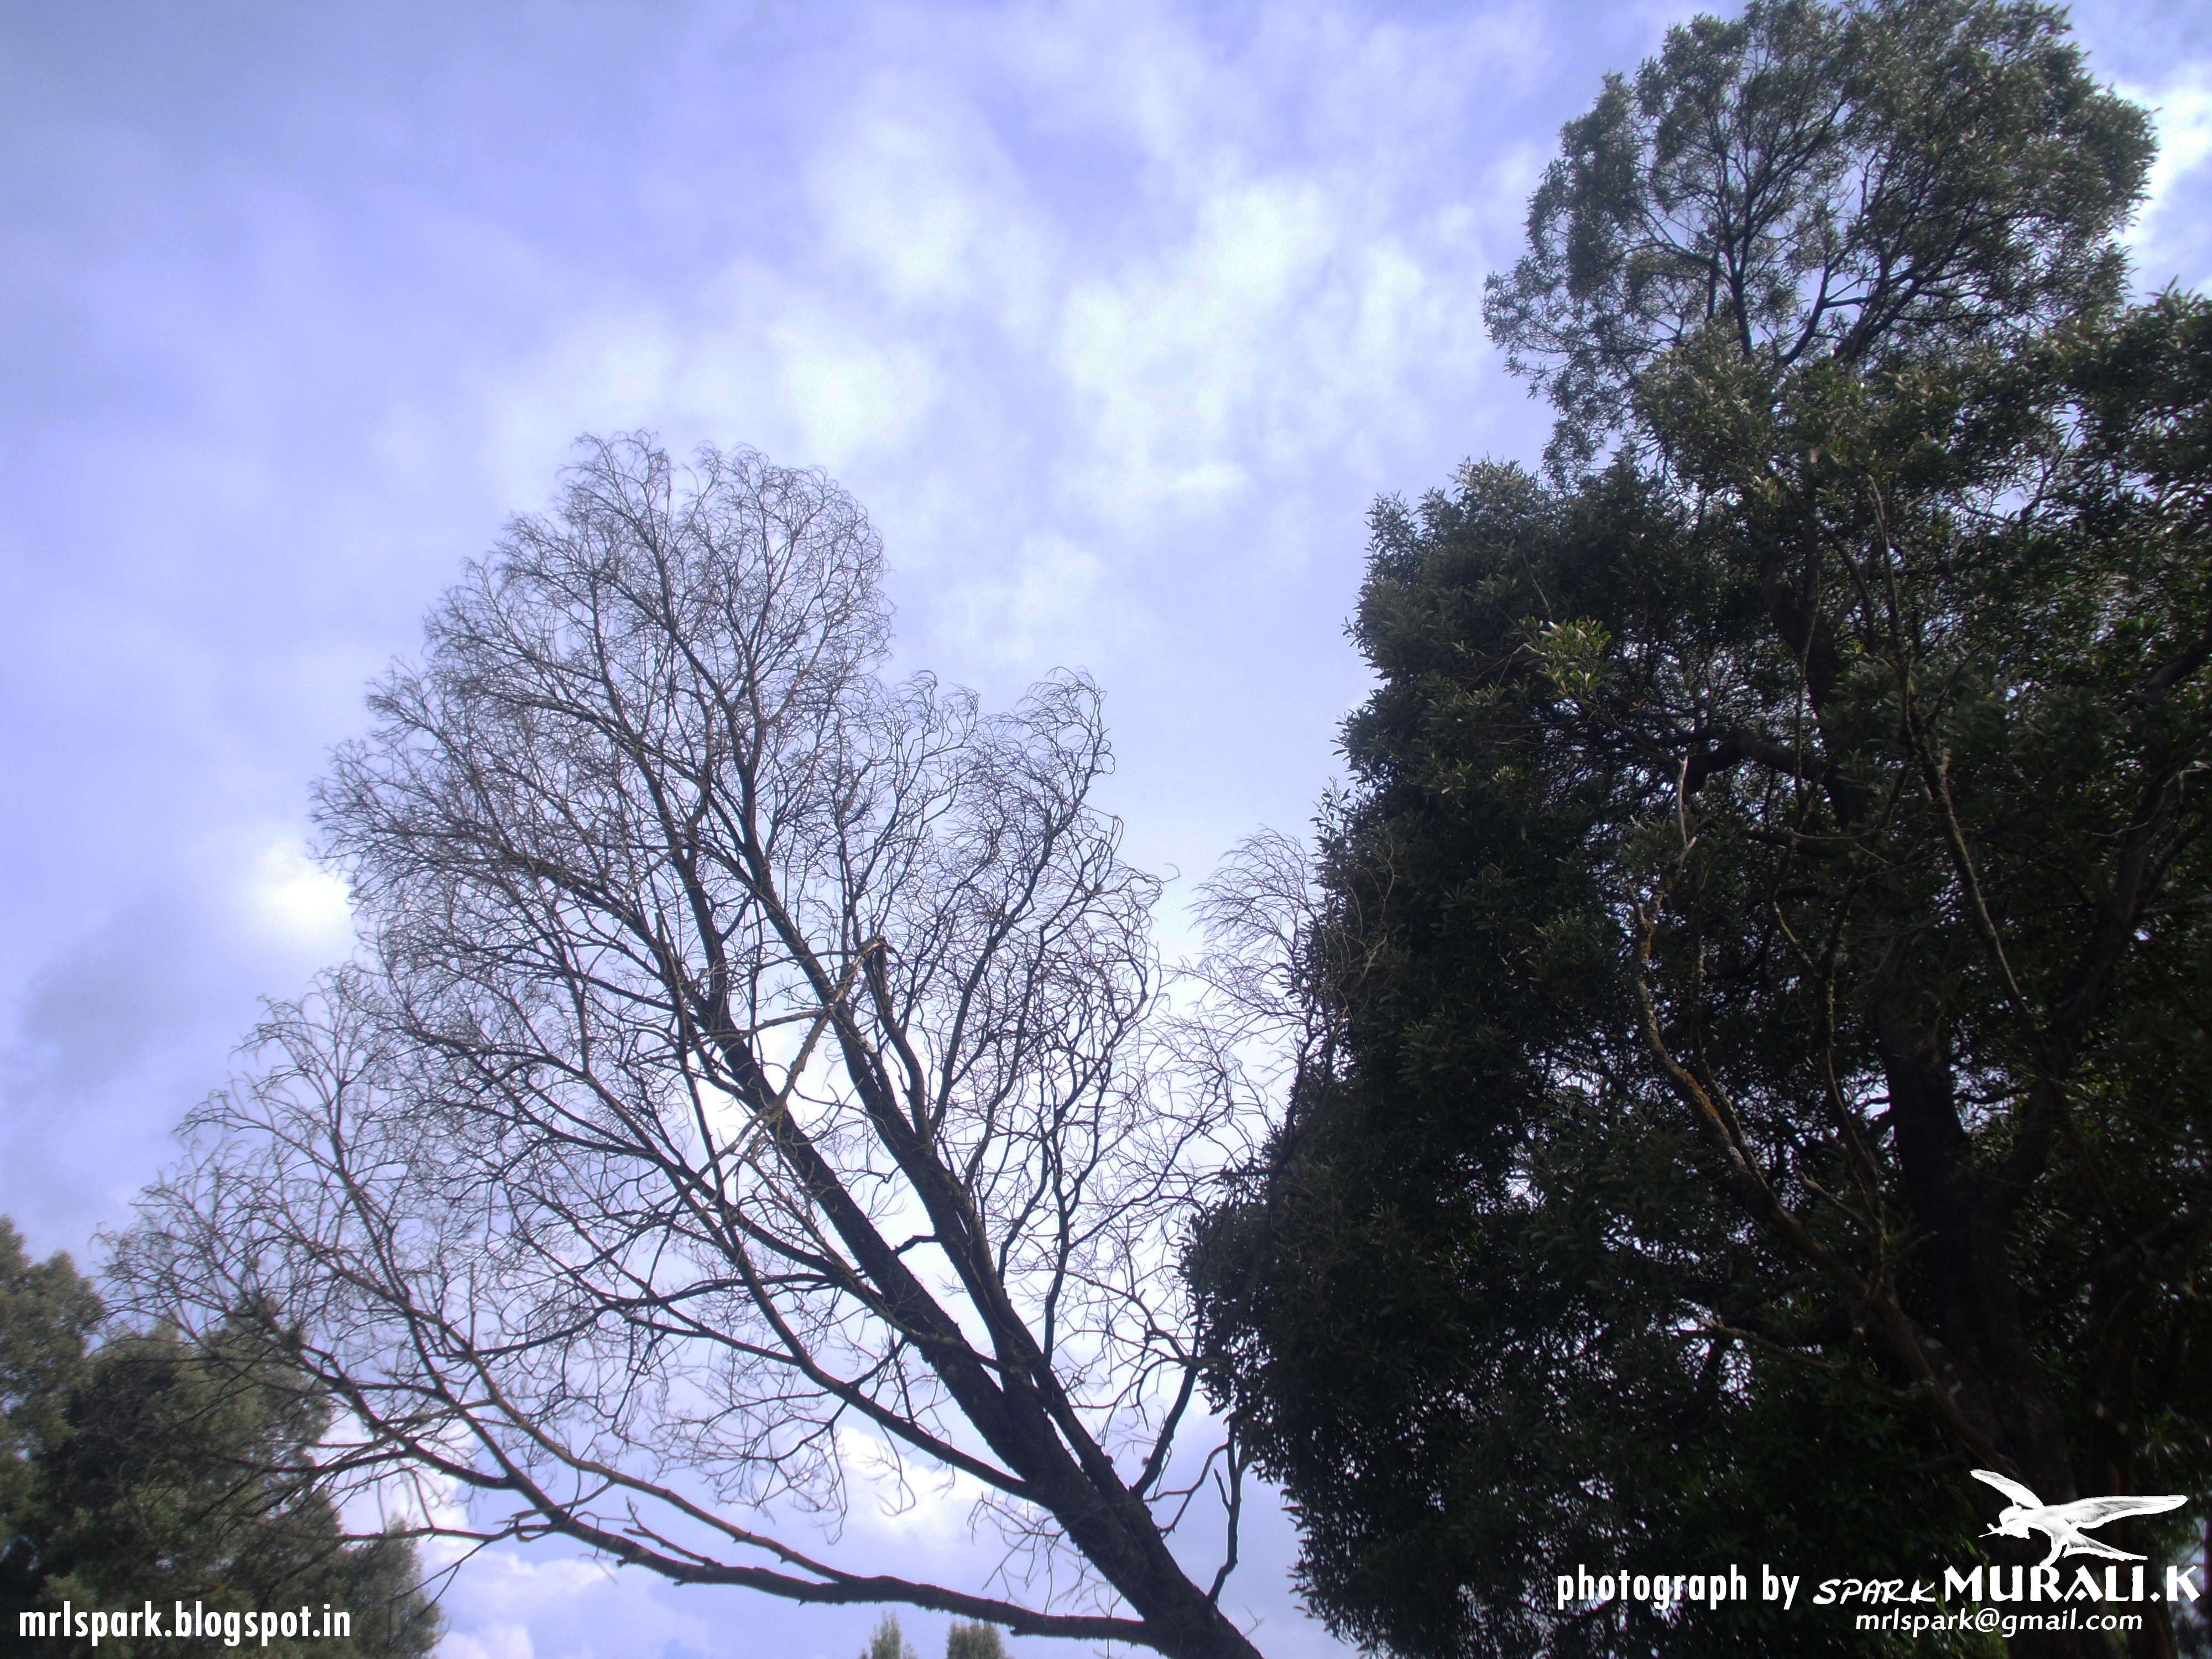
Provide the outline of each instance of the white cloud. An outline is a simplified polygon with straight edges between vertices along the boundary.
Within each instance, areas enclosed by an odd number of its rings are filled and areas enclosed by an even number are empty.
[[[352,915],[345,879],[313,862],[299,840],[288,837],[268,847],[258,859],[249,879],[248,897],[262,924],[286,943],[305,951],[340,952],[351,937]]]
[[[2212,70],[2202,64],[2191,64],[2160,91],[2132,94],[2154,107],[2160,152],[2153,167],[2149,190],[2154,209],[2169,193],[2175,181],[2212,155]]]
[[[441,1659],[534,1659],[534,1644],[527,1625],[508,1622],[478,1626],[470,1632],[453,1632],[444,1636],[438,1650]]]
[[[2198,63],[2183,65],[2161,87],[2121,86],[2124,96],[2152,108],[2160,149],[2150,170],[2145,204],[2126,240],[2142,276],[2154,287],[2174,278],[2191,287],[2212,279],[2212,249],[2206,246],[2199,190],[2184,190],[2185,181],[2193,183],[2212,154],[2212,65]]]
[[[853,115],[807,165],[808,195],[828,257],[859,274],[901,307],[943,309],[988,305],[998,330],[1018,337],[1035,333],[1056,252],[1049,216],[970,92],[948,78],[910,73],[878,77],[855,96]]]
[[[852,319],[805,308],[769,328],[767,337],[779,361],[780,388],[807,461],[842,470],[871,450],[897,445],[920,429],[937,401],[937,368],[923,351],[871,339]]]
[[[1113,477],[1116,490],[1145,495],[1164,467],[1174,477],[1195,462],[1211,462],[1250,417],[1274,378],[1263,371],[1279,350],[1292,301],[1310,301],[1339,240],[1331,207],[1316,185],[1302,181],[1262,179],[1217,191],[1189,204],[1194,222],[1182,241],[1130,268],[1077,283],[1068,298],[1060,365],[1074,395],[1095,409],[1090,425],[1101,471]]]
[[[940,634],[965,654],[1033,675],[1059,665],[1080,665],[1127,644],[1146,625],[1145,616],[1110,580],[1106,566],[1095,553],[1063,535],[1047,532],[1024,538],[1013,556],[984,570],[951,578],[935,597]]]
[[[449,1624],[439,1650],[442,1659],[633,1659],[660,1652],[669,1643],[696,1650],[750,1652],[750,1643],[726,1644],[705,1615],[712,1609],[696,1600],[683,1608],[668,1604],[667,1587],[648,1575],[618,1571],[611,1563],[501,1545],[477,1553],[455,1576],[441,1600]]]

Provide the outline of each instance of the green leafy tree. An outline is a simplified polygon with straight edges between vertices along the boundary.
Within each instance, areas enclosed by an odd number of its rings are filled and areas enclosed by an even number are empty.
[[[919,1659],[912,1644],[903,1636],[896,1613],[886,1612],[880,1620],[860,1659]]]
[[[1000,1632],[995,1627],[985,1623],[955,1620],[949,1629],[946,1645],[946,1659],[1006,1659]]]
[[[1966,1476],[1975,1467],[2024,1479],[2046,1500],[2212,1486],[2212,1404],[2196,1281],[2212,1242],[2212,864],[2205,845],[2212,642],[2212,313],[2191,297],[2118,313],[2112,234],[2137,196],[2147,149],[2142,116],[2094,87],[2055,12],[2018,5],[1763,6],[1674,31],[1662,56],[1575,125],[1531,207],[1531,256],[1491,291],[1492,329],[1561,409],[1550,482],[1477,465],[1415,511],[1382,505],[1355,631],[1381,684],[1346,729],[1355,789],[1326,812],[1316,887],[1284,967],[1310,1034],[1286,1129],[1191,1250],[1217,1393],[1304,1520],[1308,1591],[1340,1630],[1407,1654],[1860,1651],[1903,1642],[1760,1602],[1707,1613],[1553,1596],[1556,1574],[1682,1571],[1731,1561],[1908,1577],[1973,1559],[2000,1500]],[[2152,1552],[2180,1543],[2180,1516],[2102,1534]],[[2100,1633],[2021,1637],[2020,1652],[2109,1652]],[[1215,890],[1217,921],[1258,903],[1233,878]],[[2160,1607],[2130,1648],[2172,1651]]]
[[[24,1600],[36,1582],[33,1516],[38,1459],[64,1439],[68,1430],[64,1413],[68,1390],[82,1370],[89,1336],[103,1316],[100,1300],[65,1255],[57,1254],[42,1264],[31,1262],[10,1220],[0,1217],[0,1602],[11,1608]]]
[[[347,1659],[418,1659],[434,1648],[441,1620],[422,1589],[413,1547],[398,1536],[349,1541],[331,1502],[318,1488],[314,1451],[331,1412],[257,1320],[237,1318],[204,1348],[165,1333],[117,1338],[86,1353],[100,1303],[64,1256],[31,1267],[12,1231],[0,1235],[0,1264],[10,1425],[22,1424],[4,1473],[11,1486],[4,1613],[11,1631],[20,1612],[155,1607],[164,1618],[161,1636],[124,1638],[115,1646],[132,1656],[207,1652],[223,1638],[177,1633],[173,1613],[181,1602],[231,1635],[223,1620],[256,1612],[309,1609],[308,1629],[319,1631],[325,1607],[349,1615],[349,1636],[274,1637],[268,1651]],[[38,1651],[76,1652],[82,1641],[70,1635],[27,1644]]]
[[[1485,319],[1514,368],[1560,410],[1550,458],[1565,477],[1618,436],[1655,437],[1633,405],[1652,367],[1710,336],[1771,386],[1820,365],[1856,374],[1932,362],[1965,348],[2012,343],[2118,295],[2124,266],[2111,233],[2138,198],[2153,145],[2146,112],[2097,86],[2054,7],[1977,0],[1923,0],[1832,6],[1783,2],[1750,5],[1733,21],[1703,16],[1674,30],[1633,79],[1610,76],[1595,106],[1562,131],[1562,149],[1530,201],[1528,255],[1487,284]]]

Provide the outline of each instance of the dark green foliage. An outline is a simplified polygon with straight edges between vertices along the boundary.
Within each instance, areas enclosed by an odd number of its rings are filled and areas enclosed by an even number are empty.
[[[1327,815],[1304,978],[1329,1060],[1304,1075],[1288,1130],[1191,1249],[1216,1394],[1300,1511],[1312,1600],[1340,1632],[1407,1655],[1881,1651],[1844,1619],[1759,1606],[1660,1619],[1631,1606],[1555,1608],[1555,1575],[1771,1562],[1783,1572],[1915,1577],[1972,1564],[1996,1507],[1966,1468],[2008,1469],[2046,1498],[2212,1488],[2212,1328],[2196,1282],[2212,1261],[2212,307],[2180,295],[2119,313],[2110,236],[2141,185],[2142,116],[2094,88],[2052,12],[1934,3],[1838,9],[1752,6],[1735,24],[1700,20],[1578,125],[1531,210],[1532,256],[1492,297],[1492,325],[1560,404],[1556,472],[1625,437],[1603,473],[1545,484],[1509,467],[1468,466],[1450,494],[1379,508],[1355,633],[1380,685],[1345,729],[1355,788]],[[2155,1553],[2197,1526],[2187,1510],[2104,1537]],[[1744,229],[1741,179],[1760,179],[1766,229]],[[1865,179],[1923,204],[1893,212]]]
[[[59,1608],[142,1609],[149,1601],[167,1619],[179,1601],[212,1616],[308,1607],[319,1620],[325,1605],[351,1615],[350,1638],[272,1639],[266,1650],[380,1659],[416,1659],[434,1647],[441,1620],[422,1591],[412,1545],[393,1537],[349,1544],[331,1502],[317,1489],[312,1454],[330,1409],[251,1320],[235,1320],[208,1349],[196,1349],[167,1334],[118,1337],[87,1357],[83,1344],[99,1305],[64,1257],[32,1269],[11,1231],[0,1237],[0,1277],[9,1287],[0,1349],[8,1357],[10,1419],[34,1424],[0,1468],[23,1500],[9,1511],[3,1617],[11,1632],[18,1612]],[[202,1653],[222,1646],[216,1638],[177,1639],[173,1633],[114,1643],[125,1656]],[[83,1644],[76,1638],[25,1643],[34,1651],[75,1652]]]
[[[2208,1219],[2205,797],[2185,782],[2206,759],[2207,472],[2200,459],[2212,312],[2172,299],[2051,345],[2027,376],[1994,370],[1969,421],[1923,380],[1825,384],[1791,415],[1836,449],[1882,459],[1824,463],[1822,545],[1868,547],[1867,513],[1886,517],[1889,569],[1830,588],[1832,680],[1815,713],[1799,653],[1777,634],[1742,505],[1674,493],[1621,467],[1564,496],[1508,468],[1470,467],[1453,496],[1381,512],[1357,632],[1382,683],[1346,732],[1360,790],[1328,829],[1325,929],[1343,1066],[1310,1082],[1301,1133],[1245,1205],[1219,1213],[1192,1259],[1222,1379],[1306,1521],[1308,1583],[1344,1629],[1406,1652],[1665,1650],[1673,1630],[1625,1613],[1563,1625],[1534,1605],[1537,1589],[1579,1561],[1678,1571],[1710,1559],[1900,1575],[1973,1559],[1978,1526],[1960,1465],[2033,1461],[2034,1425],[1988,1397],[2021,1389],[1970,1304],[1977,1289],[2015,1296],[2059,1414],[2068,1491],[2203,1491],[2212,1478],[2200,1269]],[[1910,1024],[1934,1029],[1947,1052],[1961,1182],[2024,1183],[2007,1202],[2015,1281],[1990,1287],[1966,1218],[1937,1212],[1890,1096]],[[1970,915],[1944,828],[1947,796],[2035,1028],[2072,1057],[2034,1053]],[[1654,1012],[1668,1048],[1733,1117],[1714,1137],[1657,1063],[1638,1011],[1633,955],[1648,924]],[[2047,489],[2034,509],[1966,516],[1962,484],[2025,453]],[[1862,1294],[1771,1224],[1730,1174],[1735,1144],[1816,1248],[1858,1276]],[[1966,1407],[1978,1451],[1915,1385],[1914,1352],[1881,1329],[1885,1305]],[[2131,834],[2155,878],[2129,898],[2112,971],[2094,977]],[[1696,1650],[1759,1651],[1777,1632],[1723,1613]],[[2080,1161],[2035,1107],[2038,1081],[2059,1068]],[[2095,1016],[2062,1036],[2087,982]],[[2042,408],[1997,405],[2047,386]]]
[[[1510,469],[1479,468],[1420,518],[1383,511],[1358,629],[1385,684],[1346,731],[1365,792],[1332,833],[1325,875],[1336,925],[1357,930],[1364,970],[1338,983],[1347,1069],[1320,1086],[1290,1165],[1264,1199],[1216,1218],[1194,1274],[1264,1464],[1284,1477],[1304,1524],[1305,1583],[1342,1631],[1406,1653],[1664,1651],[1671,1626],[1627,1609],[1568,1624],[1548,1613],[1558,1571],[1686,1571],[1733,1562],[1905,1574],[1941,1550],[1964,1565],[1974,1515],[1954,1485],[1897,1473],[1942,1455],[1940,1438],[1882,1411],[1844,1380],[1697,1337],[1696,1323],[1723,1316],[1809,1326],[1826,1309],[1803,1285],[1765,1290],[1758,1243],[1705,1168],[1680,1109],[1651,1093],[1623,974],[1620,904],[1591,851],[1629,842],[1646,812],[1668,817],[1667,787],[1624,756],[1607,764],[1553,722],[1580,647],[1540,620],[1537,592],[1615,638],[1717,600],[1676,523],[1622,475],[1578,503],[1562,504]],[[1819,1651],[1836,1632],[1761,1608],[1688,1636],[1693,1651]],[[1249,1243],[1269,1208],[1274,1257],[1255,1275]]]
[[[13,1607],[36,1583],[31,1535],[37,1460],[66,1437],[64,1413],[68,1389],[82,1370],[88,1340],[103,1314],[98,1297],[65,1255],[58,1254],[41,1265],[31,1263],[10,1221],[0,1217],[0,1603]]]

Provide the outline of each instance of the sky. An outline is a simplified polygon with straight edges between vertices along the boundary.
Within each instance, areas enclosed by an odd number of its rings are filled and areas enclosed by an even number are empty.
[[[362,686],[418,642],[422,612],[514,514],[542,508],[579,434],[647,429],[676,452],[708,441],[824,468],[866,507],[887,547],[901,671],[929,668],[1002,705],[1054,666],[1081,666],[1103,684],[1120,764],[1107,792],[1136,862],[1172,877],[1164,937],[1184,937],[1173,906],[1238,838],[1263,825],[1299,830],[1337,766],[1334,732],[1367,683],[1345,635],[1376,495],[1419,495],[1469,457],[1535,458],[1549,422],[1482,337],[1481,279],[1517,256],[1526,198],[1566,121],[1695,8],[1661,4],[656,3],[131,4],[0,0],[0,1202],[35,1249],[99,1261],[97,1237],[172,1154],[173,1125],[225,1076],[262,998],[290,995],[352,947],[343,884],[312,860],[306,799],[331,745],[365,729]],[[462,1569],[447,1595],[449,1659],[842,1659],[863,1644],[873,1613],[788,1609],[726,1591],[678,1591],[554,1553],[494,1552]],[[2072,14],[2097,73],[2154,109],[2164,149],[2131,243],[2141,288],[2212,283],[2212,13],[2196,4],[2100,0]],[[1343,1651],[1294,1602],[1289,1523],[1268,1509],[1228,1595],[1274,1659]],[[854,1518],[855,1547],[963,1567],[974,1552],[947,1510]],[[940,1620],[908,1617],[925,1656],[941,1646]]]

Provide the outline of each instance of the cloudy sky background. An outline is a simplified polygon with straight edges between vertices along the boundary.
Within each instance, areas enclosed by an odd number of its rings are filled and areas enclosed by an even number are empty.
[[[1085,666],[1104,684],[1121,764],[1109,792],[1139,862],[1193,880],[1256,825],[1299,829],[1334,767],[1334,727],[1365,685],[1343,633],[1376,493],[1419,494],[1468,455],[1535,456],[1547,424],[1481,337],[1481,276],[1516,255],[1524,202],[1559,127],[1690,9],[1662,5],[665,4],[124,5],[0,3],[0,1202],[40,1252],[91,1245],[167,1156],[172,1124],[222,1077],[261,996],[289,994],[350,947],[343,890],[306,856],[306,792],[330,744],[363,728],[362,683],[416,641],[422,611],[512,512],[543,507],[576,434],[648,428],[678,451],[706,440],[826,468],[867,506],[888,546],[902,668],[930,667],[1002,703],[1055,665]],[[785,1609],[726,1592],[678,1592],[549,1554],[476,1561],[449,1595],[452,1659],[848,1656],[873,1616]],[[2143,287],[2212,281],[2212,17],[2199,6],[2100,0],[2074,13],[2099,73],[2157,108],[2165,150],[2134,247]],[[1233,1585],[1275,1659],[1338,1651],[1287,1594],[1288,1529],[1270,1517]],[[946,1506],[854,1518],[855,1542],[953,1578],[985,1571]],[[942,1621],[908,1619],[928,1656]]]

